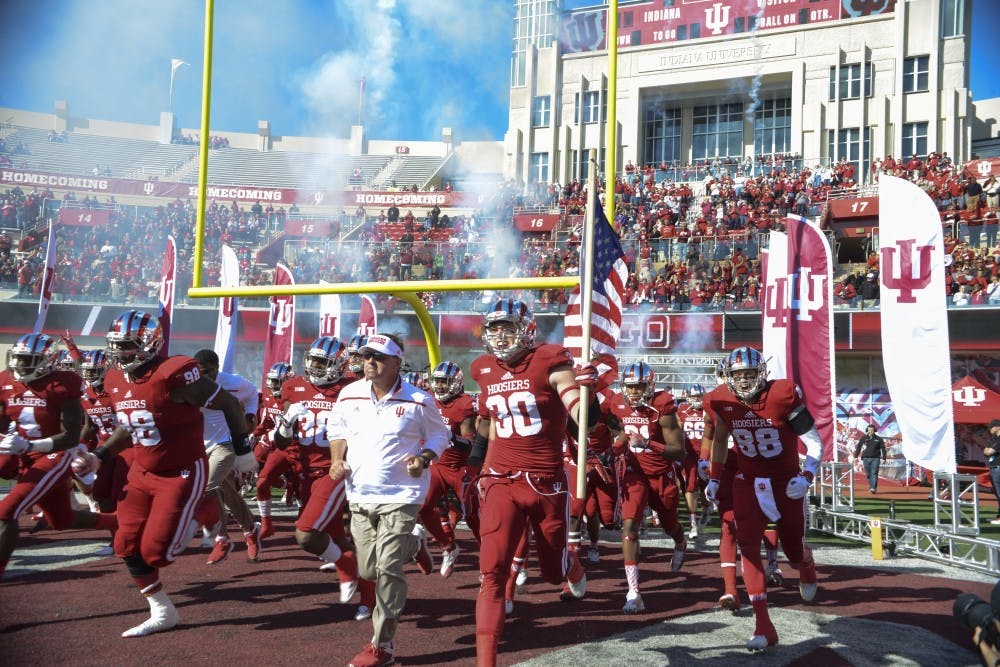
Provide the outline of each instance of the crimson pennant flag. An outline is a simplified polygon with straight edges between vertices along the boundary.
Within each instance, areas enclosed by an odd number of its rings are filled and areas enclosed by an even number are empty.
[[[593,262],[593,284],[591,322],[591,350],[588,356],[582,351],[583,325],[580,285],[574,287],[569,299],[564,320],[564,345],[579,363],[588,363],[594,357],[605,355],[614,357],[622,323],[623,296],[628,274],[628,268],[620,241],[608,221],[602,207],[596,206],[594,225]],[[581,270],[588,258],[581,256]]]
[[[276,363],[291,363],[294,340],[295,308],[295,297],[291,295],[279,295],[270,296],[269,302],[270,306],[269,323],[265,345],[263,373],[260,387],[266,386],[266,376],[269,369]],[[294,285],[294,279],[288,267],[282,263],[278,263],[276,267],[273,282],[274,286]]]
[[[372,335],[377,332],[377,313],[374,302],[367,294],[360,297],[360,305],[357,334],[364,336]]]
[[[54,224],[50,221],[49,225],[45,264],[40,291],[38,312],[33,332],[41,333],[45,323],[51,299],[56,257],[56,243],[54,229]]]
[[[162,329],[163,343],[159,353],[163,357],[169,357],[171,325],[174,306],[176,267],[176,246],[173,236],[168,236],[164,259],[162,266],[158,300],[158,319]]]

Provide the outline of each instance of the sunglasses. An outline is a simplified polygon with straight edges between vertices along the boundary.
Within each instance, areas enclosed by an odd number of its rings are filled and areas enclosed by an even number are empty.
[[[377,362],[383,362],[390,357],[388,355],[378,352],[362,352],[361,356],[363,360],[373,360]]]

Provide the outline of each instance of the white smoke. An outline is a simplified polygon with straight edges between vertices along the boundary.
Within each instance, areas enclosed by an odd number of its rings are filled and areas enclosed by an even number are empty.
[[[756,69],[755,74],[751,82],[748,94],[752,103],[745,111],[747,121],[753,123],[755,119],[755,113],[760,105],[760,101],[759,93],[762,81],[763,60],[761,50],[761,42],[759,38],[759,23],[764,14],[766,7],[766,0],[757,0],[758,4],[758,10],[753,18],[754,23],[751,33],[751,37],[756,59],[755,65]]]

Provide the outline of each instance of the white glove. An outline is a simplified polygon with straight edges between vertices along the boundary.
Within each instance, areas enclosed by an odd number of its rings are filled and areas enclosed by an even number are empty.
[[[4,436],[0,441],[0,454],[19,455],[26,453],[31,450],[31,442],[17,433],[12,433]]]
[[[309,410],[301,403],[292,403],[288,408],[284,415],[279,418],[279,423],[276,428],[275,431],[285,438],[291,438],[294,433],[294,427],[297,420],[309,414]]]
[[[707,500],[713,504],[718,504],[718,495],[720,487],[719,480],[712,479],[708,481],[705,490],[705,496]]]
[[[711,464],[708,460],[702,459],[698,459],[697,470],[698,475],[702,481],[709,481],[709,473]]]
[[[786,488],[786,494],[789,499],[800,499],[804,497],[811,485],[811,482],[804,476],[800,474],[790,480]]]
[[[256,472],[258,469],[258,463],[253,453],[248,453],[236,456],[236,460],[235,464],[237,472],[241,475],[247,473]]]
[[[629,434],[628,447],[634,452],[640,452],[645,451],[648,447],[648,441],[644,438],[637,434]]]
[[[83,477],[87,475],[95,472],[99,469],[101,462],[97,456],[90,452],[84,452],[76,455],[71,462],[71,468],[74,474],[79,477]]]

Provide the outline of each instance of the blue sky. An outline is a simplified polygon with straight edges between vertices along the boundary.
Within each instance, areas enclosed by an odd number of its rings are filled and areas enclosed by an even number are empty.
[[[213,66],[212,129],[256,133],[258,119],[270,120],[273,134],[346,136],[349,126],[359,121],[358,79],[366,78],[364,119],[371,139],[439,140],[442,127],[452,127],[461,140],[502,139],[506,126],[513,5],[503,0],[334,0],[216,0]],[[154,124],[169,106],[170,59],[179,58],[191,64],[178,70],[174,82],[173,109],[182,127],[200,127],[204,3],[200,0],[36,0],[6,2],[0,12],[0,59],[3,83],[0,106],[51,113],[56,99],[68,101],[73,116]],[[1000,80],[992,66],[995,29],[1000,23],[1000,1],[975,0],[970,78],[974,100],[1000,96]],[[600,3],[570,0],[570,6],[592,6]]]

